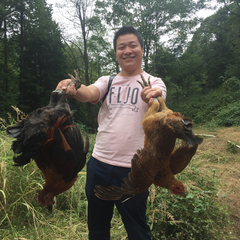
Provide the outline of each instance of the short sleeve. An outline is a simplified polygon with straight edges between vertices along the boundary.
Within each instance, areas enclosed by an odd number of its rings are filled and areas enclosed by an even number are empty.
[[[98,88],[100,93],[100,94],[99,98],[97,102],[92,102],[90,103],[96,104],[99,100],[100,102],[102,98],[103,99],[104,96],[107,91],[108,83],[110,76],[103,76],[101,77],[94,83],[92,85]]]

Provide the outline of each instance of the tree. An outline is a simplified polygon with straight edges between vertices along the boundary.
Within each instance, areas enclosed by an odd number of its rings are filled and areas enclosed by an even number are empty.
[[[24,111],[28,112],[38,107],[45,105],[49,100],[49,95],[52,90],[55,89],[57,82],[64,77],[65,73],[64,68],[63,45],[61,41],[61,34],[57,24],[51,20],[51,9],[47,7],[45,1],[41,0],[34,1],[29,1],[27,4],[23,1],[19,2],[18,9],[20,34],[19,32],[19,51],[20,59],[19,63],[20,69],[19,79],[20,87],[19,85],[20,95],[20,108]]]
[[[68,0],[67,3],[71,4],[74,10],[74,14],[70,17],[75,26],[76,30],[78,30],[80,34],[78,36],[74,41],[65,39],[65,41],[71,43],[67,45],[71,46],[68,51],[75,60],[73,61],[78,65],[74,67],[79,68],[81,73],[83,77],[83,82],[87,85],[91,84],[99,77],[104,74],[108,74],[108,69],[111,65],[112,58],[110,61],[107,57],[110,45],[105,39],[106,29],[102,24],[98,16],[92,16],[93,6],[93,2],[86,0]],[[86,110],[88,116],[83,122],[87,121],[90,126],[90,129],[95,132],[97,128],[97,118],[98,106],[97,108],[88,102],[86,107],[81,104],[77,108],[76,115],[80,119],[82,119],[83,113]]]
[[[16,26],[15,9],[15,2],[10,0],[3,0],[0,4],[0,64],[0,96],[1,102],[0,111],[5,118],[7,112],[11,109],[11,105],[17,105],[17,99],[19,94],[18,87],[18,83],[16,80],[18,72],[17,65],[18,63],[16,51],[17,43],[15,37]]]
[[[51,19],[51,9],[46,4],[45,0],[33,0],[35,1],[25,0],[16,1],[10,0],[3,0],[0,4],[0,49],[1,53],[0,58],[0,95],[3,100],[0,107],[2,116],[11,110],[11,105],[17,106],[27,113],[35,109],[46,104],[49,100],[49,93],[55,88],[58,81],[66,76],[63,53],[63,45],[61,41],[61,34],[57,24]]]
[[[191,53],[197,55],[200,59],[199,63],[191,70],[199,73],[203,73],[206,79],[205,80],[204,87],[207,89],[212,89],[217,88],[223,83],[224,79],[235,76],[239,78],[240,77],[238,67],[240,62],[239,53],[240,44],[239,33],[240,30],[239,25],[240,7],[235,3],[233,3],[228,6],[224,6],[218,10],[215,14],[207,18],[202,22],[201,26],[197,29],[189,46],[183,56]],[[201,81],[198,77],[198,81],[201,82]]]
[[[128,0],[120,0],[114,1],[98,0],[96,3],[96,8],[95,10],[109,26],[113,30],[122,26],[131,24],[135,26],[144,38],[144,48],[145,52],[144,59],[144,66],[145,70],[150,72],[155,70],[149,68],[150,59],[154,59],[151,56],[155,54],[156,48],[160,42],[163,42],[162,37],[168,33],[173,33],[177,32],[177,38],[170,37],[173,43],[173,47],[177,49],[180,45],[184,49],[182,45],[188,40],[188,34],[190,34],[192,29],[198,24],[198,19],[194,15],[198,9],[205,8],[204,1],[176,0],[165,1],[161,0],[152,0],[148,1],[142,0],[136,0],[132,1]]]

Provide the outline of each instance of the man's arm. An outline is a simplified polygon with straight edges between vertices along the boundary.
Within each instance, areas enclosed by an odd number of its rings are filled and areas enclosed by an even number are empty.
[[[70,79],[67,79],[60,81],[57,86],[56,89],[67,89],[66,91],[68,99],[69,98],[74,98],[79,101],[82,102],[97,102],[99,98],[100,94],[99,89],[96,87],[92,85],[86,86],[82,84],[80,88],[76,90],[73,83],[71,86],[68,86],[71,81]]]

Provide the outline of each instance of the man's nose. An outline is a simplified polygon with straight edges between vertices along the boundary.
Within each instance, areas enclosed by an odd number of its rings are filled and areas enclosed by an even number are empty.
[[[132,51],[133,50],[129,47],[126,47],[124,53],[125,54],[130,54]]]

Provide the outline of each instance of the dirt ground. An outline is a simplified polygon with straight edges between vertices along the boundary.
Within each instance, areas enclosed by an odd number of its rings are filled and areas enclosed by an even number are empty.
[[[200,145],[197,153],[200,158],[202,162],[201,166],[202,170],[211,168],[215,169],[216,173],[220,180],[222,186],[218,193],[219,201],[227,205],[229,210],[231,214],[231,220],[234,224],[234,231],[232,234],[237,237],[235,238],[240,240],[240,127],[230,127],[232,128],[216,129],[215,131],[211,131],[202,129],[197,129],[193,132],[196,134],[205,134],[203,143]],[[211,135],[213,136],[206,136]]]

